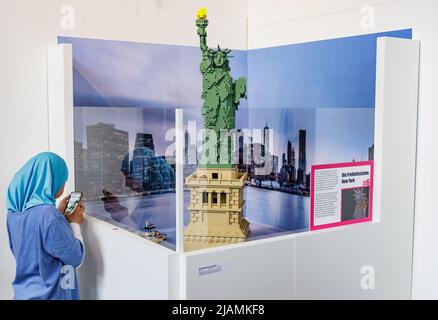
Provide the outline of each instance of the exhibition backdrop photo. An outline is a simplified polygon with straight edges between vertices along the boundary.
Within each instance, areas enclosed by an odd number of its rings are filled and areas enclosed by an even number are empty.
[[[231,50],[230,66],[232,79],[247,78],[246,99],[242,99],[236,113],[236,129],[240,134],[236,144],[238,173],[244,178],[243,215],[248,222],[250,231],[247,240],[251,240],[312,230],[311,213],[315,208],[310,201],[320,201],[321,189],[316,190],[312,183],[324,182],[327,188],[328,171],[320,172],[314,181],[312,166],[338,164],[360,164],[355,183],[340,191],[340,209],[339,223],[361,221],[371,218],[372,184],[372,171],[374,156],[374,137],[376,58],[377,38],[384,36],[412,39],[412,30],[400,30],[383,33],[244,51]],[[180,46],[66,37],[59,37],[57,42],[73,44],[75,159],[76,189],[84,193],[88,214],[128,230],[171,249],[175,248],[176,212],[175,155],[175,109],[180,108],[184,111],[185,138],[184,157],[184,178],[189,178],[199,169],[202,150],[200,132],[203,128],[202,100],[203,82],[200,66],[202,55],[199,47]],[[193,216],[190,211],[192,198],[190,188],[184,187],[184,225],[188,226]],[[322,224],[333,225],[334,218],[321,217]],[[218,199],[208,200],[222,202],[219,190]],[[352,172],[345,169],[343,178]],[[210,47],[217,48],[217,44],[210,43]]]

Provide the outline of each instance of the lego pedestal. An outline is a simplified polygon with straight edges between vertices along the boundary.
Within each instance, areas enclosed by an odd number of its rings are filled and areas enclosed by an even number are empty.
[[[186,185],[190,190],[191,194],[189,207],[191,222],[184,231],[184,251],[190,251],[205,248],[220,246],[227,244],[243,242],[248,238],[250,230],[248,221],[243,217],[244,199],[244,182],[247,174],[238,172],[237,168],[224,169],[220,168],[198,168],[197,171],[186,179]]]

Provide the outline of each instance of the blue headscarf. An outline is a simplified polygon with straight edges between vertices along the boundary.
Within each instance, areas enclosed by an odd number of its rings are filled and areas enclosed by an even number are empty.
[[[17,172],[9,186],[7,196],[7,209],[12,212],[22,213],[26,210],[39,205],[53,205],[56,203],[55,196],[66,182],[68,177],[68,169],[64,160],[54,153],[46,152],[34,157],[30,160]]]

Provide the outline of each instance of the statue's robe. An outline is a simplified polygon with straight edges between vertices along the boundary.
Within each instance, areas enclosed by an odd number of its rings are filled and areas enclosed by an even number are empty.
[[[212,129],[218,133],[222,129],[233,129],[235,126],[235,109],[234,102],[233,81],[229,72],[223,69],[218,69],[209,68],[203,72],[203,93],[202,97],[204,101],[202,109],[202,113],[204,117],[204,124],[205,128]]]

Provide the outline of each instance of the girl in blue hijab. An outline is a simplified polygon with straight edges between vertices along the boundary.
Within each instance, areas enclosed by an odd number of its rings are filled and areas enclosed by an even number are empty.
[[[56,209],[56,199],[63,194],[65,184],[68,178],[68,171],[65,161],[54,153],[45,152],[36,156],[26,163],[16,174],[10,184],[7,195],[7,207],[8,211],[7,224],[10,247],[16,261],[16,275],[13,285],[16,300],[41,299],[74,300],[79,299],[79,292],[75,269],[81,265],[84,257],[84,248],[80,231],[80,226],[83,220],[84,207],[81,202],[72,214],[67,217],[63,216],[69,196],[62,200]]]

